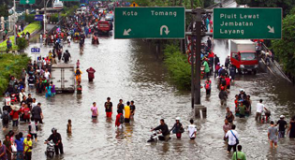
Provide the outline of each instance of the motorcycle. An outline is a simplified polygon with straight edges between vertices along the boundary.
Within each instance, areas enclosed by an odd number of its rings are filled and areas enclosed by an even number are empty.
[[[158,134],[160,134],[159,131],[153,131],[151,137],[150,135],[150,139],[146,142],[150,143],[159,141],[158,140]]]
[[[46,154],[47,158],[53,158],[55,151],[54,145],[56,145],[52,142],[47,142],[45,141],[47,145],[46,151],[45,152],[45,156]]]

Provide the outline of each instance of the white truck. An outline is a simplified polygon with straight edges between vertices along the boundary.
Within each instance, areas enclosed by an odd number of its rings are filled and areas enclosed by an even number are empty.
[[[51,80],[55,86],[55,89],[57,93],[67,92],[74,93],[75,91],[75,82],[74,69],[74,65],[72,64],[54,64],[53,66],[52,64],[51,75]]]

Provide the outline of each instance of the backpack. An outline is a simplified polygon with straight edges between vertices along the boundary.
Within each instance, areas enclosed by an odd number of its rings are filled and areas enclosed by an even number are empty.
[[[120,116],[119,120],[120,124],[124,123],[124,118],[123,114],[121,115]]]
[[[80,75],[81,73],[79,69],[76,70],[76,75]]]
[[[7,110],[4,110],[2,115],[2,119],[5,120],[7,120],[7,122],[9,118],[9,114]]]
[[[206,91],[207,90],[211,89],[211,87],[210,83],[206,83],[205,86]]]

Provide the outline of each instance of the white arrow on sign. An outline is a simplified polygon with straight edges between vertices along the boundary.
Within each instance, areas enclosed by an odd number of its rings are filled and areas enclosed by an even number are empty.
[[[165,25],[162,25],[160,29],[160,35],[163,35],[163,29],[165,28],[166,29],[165,33],[167,34],[165,35],[168,35],[170,31],[169,32],[169,28]]]
[[[124,36],[128,36],[130,31],[131,31],[130,27],[128,30],[124,29],[124,33],[123,34]]]
[[[267,28],[269,29],[269,33],[275,33],[274,28],[275,27],[270,27],[268,24]]]
[[[27,5],[30,1],[28,0],[26,0]]]

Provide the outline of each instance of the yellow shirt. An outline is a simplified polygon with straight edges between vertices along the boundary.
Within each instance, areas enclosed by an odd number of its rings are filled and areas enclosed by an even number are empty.
[[[51,61],[52,59],[52,54],[53,53],[49,52],[48,57]]]
[[[124,108],[125,114],[125,118],[128,118],[129,120],[130,116],[130,106],[126,105]]]
[[[29,142],[26,137],[23,143],[24,143],[24,149],[25,153],[27,151],[27,152],[31,152],[32,150],[27,148],[32,147],[32,141],[30,138]],[[27,150],[28,149],[28,151]]]

